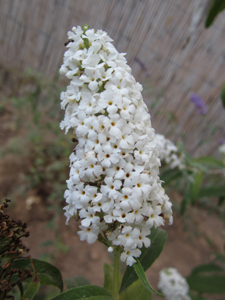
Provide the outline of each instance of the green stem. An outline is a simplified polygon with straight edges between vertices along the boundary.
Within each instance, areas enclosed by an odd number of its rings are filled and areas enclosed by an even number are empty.
[[[119,300],[119,271],[120,257],[120,253],[115,250],[114,251],[114,262],[113,279],[113,299],[115,300]]]

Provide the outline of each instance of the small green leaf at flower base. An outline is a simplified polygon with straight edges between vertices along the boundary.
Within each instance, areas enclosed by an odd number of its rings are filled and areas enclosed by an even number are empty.
[[[85,48],[88,49],[90,45],[89,46],[89,42],[88,38],[83,38]]]
[[[163,296],[163,295],[156,291],[151,287],[150,283],[149,283],[144,270],[141,264],[138,259],[136,259],[136,263],[133,266],[133,267],[135,270],[135,271],[139,278],[142,283],[147,290],[157,295],[162,296]]]
[[[33,260],[34,267],[37,273],[37,275],[40,281],[40,284],[47,285],[52,285],[58,287],[62,292],[63,288],[63,283],[61,274],[59,270],[54,266],[46,262],[40,260],[34,259]],[[15,268],[21,270],[25,270],[23,269],[28,268],[32,270],[32,267],[31,262],[29,258],[26,258],[22,259],[14,260],[11,266],[11,268]],[[32,281],[32,278],[29,278],[26,280],[27,282]]]
[[[85,286],[81,287],[73,288],[63,293],[52,299],[53,300],[82,300],[86,299],[91,300],[113,300],[113,298],[111,294],[103,288],[96,286],[88,285],[90,286]]]
[[[149,237],[151,241],[151,245],[148,249],[143,246],[141,250],[142,252],[141,256],[139,257],[139,261],[141,264],[145,272],[148,269],[159,256],[162,251],[167,238],[167,232],[159,228],[154,228],[154,226],[151,230],[151,233]],[[139,278],[138,277],[133,267],[128,266],[123,277],[121,286],[120,290],[120,294],[121,293],[129,286],[135,281]]]
[[[64,280],[67,287],[69,289],[82,286],[90,285],[89,279],[88,281],[85,277],[81,276],[77,275],[79,276],[77,276],[71,278],[67,278]]]

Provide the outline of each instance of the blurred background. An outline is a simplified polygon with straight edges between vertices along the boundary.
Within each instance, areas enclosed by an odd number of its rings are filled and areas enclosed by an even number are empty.
[[[28,222],[31,235],[27,242],[33,256],[55,262],[65,276],[84,275],[94,284],[103,284],[103,272],[96,272],[96,267],[111,259],[102,245],[89,245],[80,242],[76,234],[78,226],[75,221],[66,227],[62,211],[64,205],[63,194],[66,187],[65,180],[69,177],[68,157],[74,147],[71,140],[72,135],[65,136],[59,129],[59,122],[64,117],[60,109],[60,92],[66,89],[67,82],[59,73],[67,40],[67,33],[72,27],[88,23],[91,28],[105,30],[112,39],[118,51],[127,53],[126,57],[134,76],[144,87],[143,96],[151,114],[152,124],[157,133],[163,134],[175,143],[182,142],[186,151],[194,157],[209,155],[218,156],[217,150],[220,142],[225,140],[224,112],[220,98],[221,88],[224,81],[225,67],[225,12],[221,13],[209,30],[204,27],[204,14],[199,16],[197,0],[182,1],[178,0],[47,0],[0,0],[0,136],[0,199],[8,198],[12,199],[11,212],[15,218]],[[160,261],[155,264],[148,275],[155,286],[157,281],[153,274],[162,267],[176,267],[186,276],[194,266],[210,259],[213,251],[223,251],[224,224],[219,216],[219,212],[212,209],[209,220],[209,209],[201,210],[197,207],[192,207],[185,216],[176,215],[175,226],[168,228],[169,236],[168,243]],[[180,194],[173,192],[174,211],[180,202]],[[196,97],[201,102],[200,106],[196,104]]]

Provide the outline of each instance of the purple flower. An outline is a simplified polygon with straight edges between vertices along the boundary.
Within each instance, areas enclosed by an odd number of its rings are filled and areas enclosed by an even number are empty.
[[[225,142],[225,138],[220,138],[219,140],[219,144],[224,144]]]
[[[205,103],[203,99],[196,94],[192,94],[190,98],[191,102],[193,102],[195,106],[196,109],[198,110],[199,114],[204,115],[207,113],[207,108]]]

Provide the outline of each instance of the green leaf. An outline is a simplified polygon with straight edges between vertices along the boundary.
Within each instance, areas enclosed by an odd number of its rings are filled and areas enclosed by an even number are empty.
[[[82,300],[86,299],[91,300],[113,300],[113,299],[110,293],[103,288],[96,286],[88,285],[90,286],[85,286],[81,287],[73,288],[63,293],[52,299],[53,300]]]
[[[213,264],[202,264],[204,265],[200,265],[193,269],[191,274],[207,273],[210,272],[223,272],[224,270],[223,268],[217,265]]]
[[[200,157],[194,160],[193,163],[199,165],[199,167],[203,166],[204,168],[205,166],[208,167],[218,168],[220,169],[224,168],[223,164],[222,164],[221,160],[219,160],[213,157],[207,156],[203,156],[201,157]]]
[[[195,203],[198,198],[199,193],[200,189],[202,183],[203,175],[202,171],[198,171],[200,172],[195,173],[193,177],[193,181],[194,180],[192,184],[191,185],[190,195],[192,203],[195,204]]]
[[[133,269],[134,268],[136,273],[144,286],[147,290],[157,295],[162,296],[163,296],[163,295],[153,289],[150,284],[147,278],[144,270],[141,264],[138,259],[136,259],[136,263],[133,265]]]
[[[134,282],[121,294],[120,295],[120,300],[146,300],[146,299],[150,300],[152,299],[151,294],[152,293],[145,289],[145,288],[139,279]],[[113,290],[113,268],[111,265],[105,264],[104,267],[104,272],[105,276],[104,283],[104,288],[112,294]],[[121,274],[120,273],[120,282],[122,278]]]
[[[221,98],[223,107],[225,108],[225,83],[224,81],[221,91]]]
[[[191,274],[187,277],[187,281],[189,285],[191,290],[203,293],[225,293],[225,270],[221,267],[215,264],[204,264],[194,268]]]
[[[167,169],[169,170],[165,170],[160,176],[160,178],[164,183],[162,184],[163,186],[164,187],[173,181],[181,177],[182,176],[182,172],[178,169]]]
[[[67,278],[64,280],[68,289],[69,289],[82,286],[91,285],[90,283],[85,277],[81,276],[74,276],[76,277],[68,278]]]
[[[163,249],[167,237],[167,233],[163,230],[159,228],[154,228],[154,226],[151,230],[151,234],[147,237],[149,237],[151,241],[151,246],[148,248],[142,247],[141,251],[142,253],[140,257],[139,256],[139,260],[145,272],[148,269],[159,256]],[[123,277],[121,286],[120,290],[120,294],[121,293],[129,286],[135,281],[139,278],[138,277],[133,267],[128,266]]]
[[[53,285],[57,287],[62,291],[63,289],[63,283],[61,274],[59,270],[54,266],[49,263],[40,260],[34,259],[33,258],[33,263],[38,277],[40,281],[40,284],[49,285]],[[18,269],[23,270],[26,268],[33,269],[29,258],[23,258],[25,259],[20,259],[14,260],[10,268],[14,268]],[[30,278],[25,281],[32,281],[32,277],[30,280]]]
[[[185,189],[185,193],[181,203],[181,211],[180,209],[181,214],[184,214],[188,206],[191,202],[191,189],[192,185],[190,181],[187,181],[186,184]]]
[[[192,274],[186,278],[189,286],[191,290],[203,293],[210,293],[221,294],[225,293],[225,276],[219,275],[210,275],[196,274]]]
[[[225,8],[225,0],[215,0],[209,11],[207,18],[206,17],[205,27],[208,28],[212,25],[214,21],[218,14],[224,10]]]
[[[146,289],[143,285],[141,281],[138,278],[138,280],[132,283],[120,296],[120,300],[152,300],[152,296],[151,292]]]
[[[225,184],[224,186],[220,186],[216,187],[216,186],[205,187],[200,189],[199,194],[199,198],[208,197],[224,197],[225,195]]]
[[[27,299],[32,300],[34,296],[35,296],[38,291],[40,286],[40,281],[38,280],[39,281],[34,280],[36,281],[31,282],[24,294],[22,299]]]
[[[20,281],[17,285],[19,289],[21,297],[22,297],[24,292],[23,285]]]

